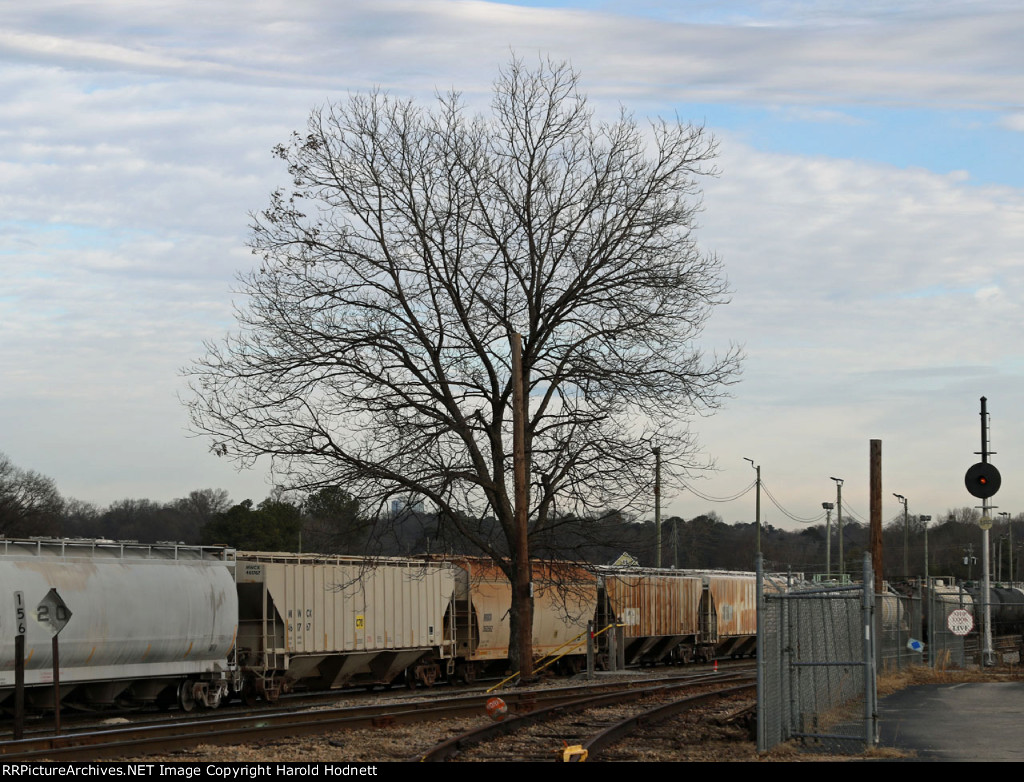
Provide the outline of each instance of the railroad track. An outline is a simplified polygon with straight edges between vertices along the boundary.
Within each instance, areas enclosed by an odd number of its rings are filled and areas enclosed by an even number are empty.
[[[346,706],[357,706],[370,699],[413,697],[413,691],[398,685],[371,691],[365,689],[293,692],[282,696],[275,704],[262,703],[254,707],[235,701],[224,704],[215,710],[199,710],[187,713],[176,709],[162,710],[152,706],[83,710],[64,708],[61,715],[62,733],[66,735],[88,732],[99,732],[132,726],[139,728],[185,722],[248,716],[267,716],[326,706],[337,706],[344,700]],[[45,740],[54,736],[52,712],[29,715],[24,730],[25,738]],[[8,731],[13,731],[13,718],[8,716],[0,720],[0,725],[6,725]]]
[[[1007,653],[1020,652],[1022,648],[1022,636],[1019,634],[1011,635],[993,636],[992,643],[994,653],[1001,655]],[[964,645],[964,654],[969,657],[980,658],[982,647],[982,640],[976,635],[965,640]]]
[[[470,694],[406,698],[384,704],[295,710],[278,709],[240,715],[194,714],[183,720],[163,720],[97,730],[84,730],[60,736],[37,736],[19,741],[0,742],[0,761],[49,759],[88,760],[103,758],[135,759],[156,753],[180,752],[202,744],[247,744],[361,728],[379,729],[422,722],[442,723],[457,717],[480,717],[484,712],[485,692],[479,690]],[[622,682],[513,691],[502,695],[513,713],[524,713],[580,698],[581,688],[593,693],[596,689],[613,697],[638,687],[639,681]],[[662,681],[676,681],[709,674],[690,674],[665,677]]]
[[[626,692],[585,696],[544,707],[460,734],[414,756],[411,760],[422,761],[460,760],[481,762],[516,760],[520,761],[593,759],[628,736],[649,731],[652,726],[683,713],[708,704],[744,700],[744,709],[753,696],[755,688],[751,674],[712,675],[684,682],[642,687]],[[630,743],[631,759],[651,759],[632,737]],[[654,741],[661,746],[665,742],[655,734]]]

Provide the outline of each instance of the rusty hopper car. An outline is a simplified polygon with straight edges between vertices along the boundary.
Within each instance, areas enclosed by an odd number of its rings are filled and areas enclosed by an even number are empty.
[[[21,594],[24,607],[26,702],[36,708],[53,707],[52,635],[45,621],[49,611],[44,600],[54,589],[70,614],[58,637],[62,702],[96,704],[179,701],[186,710],[198,704],[216,707],[229,691],[228,657],[236,630],[237,604],[233,573],[234,551],[218,547],[117,543],[106,541],[0,540],[0,589],[9,605],[0,615],[0,700],[13,696],[16,634],[14,595]]]
[[[613,623],[621,625],[623,640],[622,661],[627,665],[642,665],[664,663],[685,663],[694,660],[708,660],[715,656],[753,653],[756,642],[756,582],[754,574],[738,572],[599,567],[601,589],[597,627],[604,627]]]
[[[685,662],[709,656],[717,639],[714,635],[715,619],[707,604],[701,604],[704,587],[701,577],[662,570],[601,568],[601,604],[596,624],[601,628],[613,623],[622,625],[624,661],[627,665],[654,664],[665,662]]]
[[[388,684],[400,675],[429,684],[440,675],[442,662],[451,658],[453,645],[445,628],[454,593],[455,573],[450,564],[398,559],[372,560],[354,557],[239,552],[236,573],[239,604],[239,630],[235,657],[247,700],[260,696],[272,701],[300,681],[320,689],[356,684]]]
[[[757,607],[756,578],[754,573],[711,571],[700,574],[710,596],[711,612],[718,618],[715,633],[717,637],[716,656],[740,656],[752,654],[756,651],[756,611]]]
[[[450,560],[457,568],[456,607],[457,666],[456,676],[469,682],[486,669],[505,671],[509,655],[511,586],[503,571],[489,560],[465,557]],[[587,625],[594,615],[597,603],[597,579],[592,573],[572,563],[533,562],[534,601],[533,648],[535,657],[564,654],[557,667],[569,671],[579,670],[585,662]]]

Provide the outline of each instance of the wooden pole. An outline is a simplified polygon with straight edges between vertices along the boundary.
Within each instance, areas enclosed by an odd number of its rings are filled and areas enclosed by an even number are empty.
[[[661,504],[660,499],[661,477],[661,451],[660,447],[654,447],[653,452],[655,459],[655,474],[654,491],[655,513],[656,555],[656,561],[655,565],[658,569],[662,567],[662,546],[661,523]]]
[[[512,391],[514,502],[514,514],[516,534],[514,601],[519,607],[516,647],[519,651],[520,680],[525,681],[533,676],[532,643],[532,577],[528,541],[528,500],[527,467],[525,440],[525,394],[523,378],[521,334],[512,333]]]
[[[882,440],[872,439],[870,445],[869,465],[870,471],[870,545],[875,584],[874,588],[875,594],[882,594],[883,570],[882,525]]]

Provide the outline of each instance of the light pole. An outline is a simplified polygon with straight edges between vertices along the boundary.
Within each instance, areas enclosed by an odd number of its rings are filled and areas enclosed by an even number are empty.
[[[843,478],[830,477],[830,479],[836,482],[837,492],[836,509],[837,507],[837,525],[839,548],[839,565],[840,579],[842,582],[845,571],[843,545],[844,547],[842,523],[842,504],[841,500],[842,494],[841,490],[844,482]]]
[[[969,543],[966,548],[964,548],[965,555],[963,561],[968,567],[968,581],[973,581],[973,565],[977,563],[977,558],[973,553],[973,543]]]
[[[831,512],[834,508],[834,504],[829,502],[823,502],[822,506],[826,511],[826,579],[831,580],[830,568],[831,566]]]
[[[1004,522],[1008,526],[1009,536],[1008,547],[1010,560],[1009,565],[1009,575],[1010,585],[1012,589],[1013,576],[1012,571],[1012,527],[1010,527],[1009,522],[1010,512],[999,512],[999,515],[1004,518]],[[997,576],[997,580],[1001,580],[1001,552],[998,566],[999,576]],[[1007,536],[1005,534],[1001,540]]]
[[[925,579],[926,585],[929,575],[928,544],[928,524],[932,518],[930,515],[919,515],[919,520],[924,524],[924,537]]]
[[[761,469],[760,465],[755,465],[752,459],[745,457],[743,459],[749,462],[756,472],[756,500],[755,513],[756,535],[756,550],[758,557],[761,553],[760,526],[760,517]]]
[[[909,578],[908,552],[909,538],[908,515],[908,503],[907,498],[902,495],[894,493],[893,495],[903,504],[904,514],[904,543],[903,560],[904,578]]]

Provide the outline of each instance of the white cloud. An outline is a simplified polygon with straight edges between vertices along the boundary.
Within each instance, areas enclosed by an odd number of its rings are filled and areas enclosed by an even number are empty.
[[[999,124],[1003,127],[1007,129],[1019,132],[1024,132],[1024,112],[1013,112],[1002,117]]]
[[[421,99],[454,85],[479,105],[511,48],[529,60],[538,52],[572,60],[600,113],[613,114],[621,102],[638,113],[669,114],[684,101],[727,101],[775,108],[795,124],[850,122],[856,105],[1011,108],[1024,89],[1024,10],[1015,4],[903,3],[898,6],[834,3],[704,5],[703,23],[588,11],[440,0],[219,3],[196,2],[96,3],[44,0],[7,7],[0,42],[0,227],[0,367],[0,423],[6,452],[21,465],[51,474],[64,492],[103,502],[128,493],[163,499],[206,485],[224,485],[239,499],[264,490],[262,474],[239,480],[198,441],[184,439],[178,370],[229,326],[232,275],[254,261],[245,247],[249,211],[259,209],[287,175],[268,150],[304,124],[310,107],[377,84]],[[739,465],[711,481],[748,482],[741,456],[758,457],[780,499],[814,507],[828,473],[866,474],[866,439],[879,435],[892,441],[892,469],[905,470],[911,492],[934,489],[939,508],[958,504],[955,481],[933,476],[975,448],[976,397],[988,391],[1006,443],[1023,434],[1010,419],[1023,365],[1015,325],[1021,321],[1024,196],[1019,188],[975,187],[964,164],[950,159],[951,174],[809,155],[767,154],[736,140],[742,130],[723,132],[722,178],[708,182],[702,242],[722,255],[735,292],[733,302],[714,316],[708,344],[743,341],[750,355],[744,380],[727,410],[698,424],[710,453]],[[1002,127],[1022,131],[1024,114],[1004,113]]]

